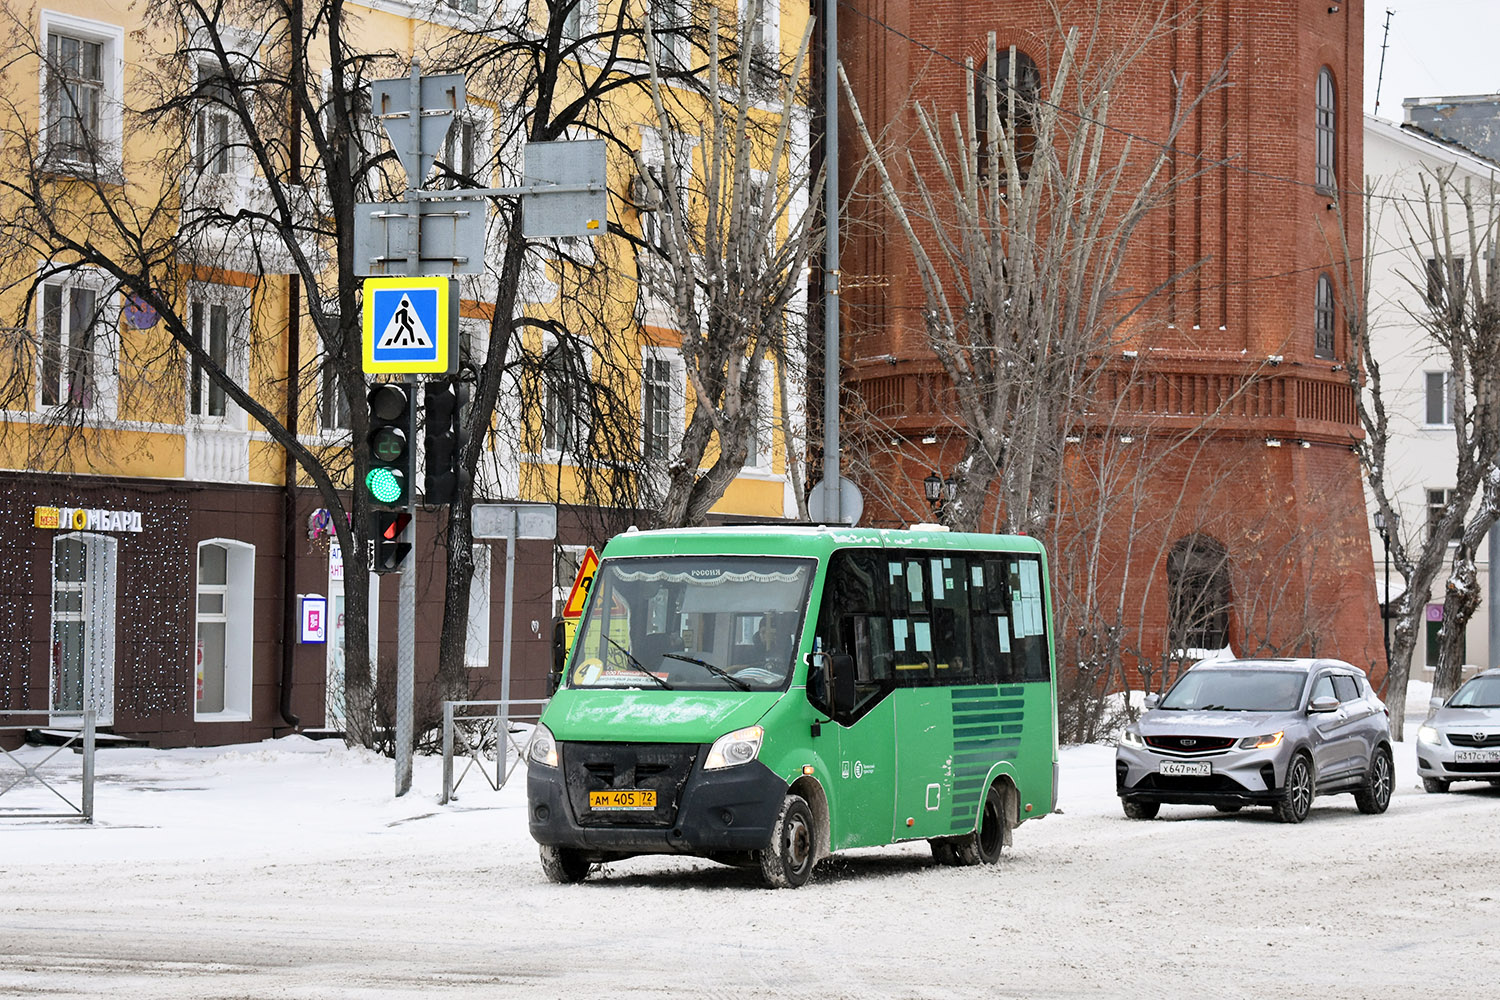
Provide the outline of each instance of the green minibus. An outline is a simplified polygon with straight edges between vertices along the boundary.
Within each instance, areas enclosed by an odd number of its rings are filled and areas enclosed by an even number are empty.
[[[1054,810],[1057,754],[1051,602],[1045,552],[1033,538],[952,532],[936,526],[909,530],[758,526],[624,532],[607,544],[553,696],[527,748],[528,822],[547,876],[557,882],[580,882],[600,863],[641,854],[685,854],[757,869],[768,886],[791,887],[805,883],[819,860],[839,850],[926,839],[938,863],[961,865],[996,862],[1019,822]]]

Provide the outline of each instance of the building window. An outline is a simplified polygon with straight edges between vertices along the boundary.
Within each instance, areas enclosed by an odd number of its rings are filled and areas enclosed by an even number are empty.
[[[1010,48],[995,53],[993,82],[986,67],[981,67],[975,90],[975,122],[978,151],[978,178],[988,179],[992,140],[995,144],[994,156],[1000,164],[1004,163],[1003,141],[1006,136],[1011,137],[1020,177],[1024,179],[1028,174],[1035,143],[1034,117],[1039,91],[1039,74],[1032,59],[1022,52]],[[991,93],[995,95],[995,115],[1001,130],[992,137],[990,129]],[[1012,65],[1014,69],[1015,86],[1012,91]]]
[[[236,540],[214,539],[198,545],[196,596],[196,639],[194,652],[195,716],[200,719],[209,718],[244,720],[251,718],[254,568],[254,547]]]
[[[775,426],[772,387],[775,381],[775,370],[771,361],[768,357],[762,361],[755,390],[747,396],[746,402],[750,406],[749,425],[750,436],[747,457],[747,466],[768,472],[772,465],[774,450],[774,434]]]
[[[1453,388],[1451,371],[1430,371],[1424,373],[1425,383],[1425,423],[1430,426],[1453,426]]]
[[[576,453],[586,440],[589,423],[588,376],[587,367],[578,348],[555,342],[546,349],[541,369],[543,414],[542,425],[543,450],[559,453]]]
[[[690,62],[690,39],[687,31],[691,27],[690,14],[690,0],[648,0],[650,27],[654,41],[653,55],[658,66],[664,70],[678,70],[686,68]]]
[[[207,354],[209,362],[234,383],[242,382],[248,369],[247,342],[243,331],[244,305],[239,293],[224,286],[204,284],[191,289],[188,302],[188,326],[193,342]],[[187,408],[188,416],[221,421],[229,412],[229,402],[223,382],[213,379],[209,363],[193,353],[190,357]]]
[[[1466,259],[1457,256],[1449,258],[1426,258],[1426,288],[1425,301],[1430,308],[1437,310],[1457,310],[1461,312],[1466,292]]]
[[[1215,540],[1202,536],[1191,536],[1180,540],[1173,546],[1167,561],[1169,604],[1169,640],[1173,650],[1219,650],[1228,646],[1228,623],[1230,596],[1227,550]]]
[[[489,110],[477,105],[471,105],[468,111],[457,116],[446,135],[438,161],[439,171],[435,187],[452,189],[488,185],[488,164],[490,160],[490,143],[489,124],[481,113]]]
[[[739,18],[743,27],[740,37],[746,48],[743,60],[746,81],[756,94],[771,95],[780,79],[779,0],[739,0]]]
[[[319,373],[319,415],[321,428],[326,432],[350,431],[352,426],[349,401],[339,384],[338,373],[331,361],[325,358]]]
[[[1318,74],[1316,88],[1316,185],[1319,190],[1331,192],[1336,189],[1336,95],[1332,71],[1325,66]]]
[[[122,67],[123,29],[117,26],[45,10],[40,12],[41,34],[46,39],[42,69],[42,133],[45,160],[51,168],[65,170],[90,169],[117,160],[121,131],[121,109]]]
[[[229,174],[235,172],[236,166],[234,115],[234,83],[217,62],[199,63],[197,71],[197,92],[200,106],[195,118],[193,162],[199,174]]]
[[[562,614],[584,560],[587,549],[586,545],[556,545],[554,552],[554,570],[552,612],[554,618]]]
[[[1335,319],[1334,298],[1332,280],[1326,274],[1318,276],[1315,294],[1315,358],[1330,359],[1335,358],[1334,341],[1334,327]]]
[[[100,294],[95,288],[67,281],[50,281],[43,284],[41,292],[38,397],[41,406],[64,406],[86,409],[92,408],[97,401],[103,321],[100,312]]]
[[[644,360],[642,393],[643,411],[643,456],[649,460],[664,460],[668,454],[671,442],[672,396],[672,380],[671,363],[667,358],[647,356]]]
[[[111,536],[94,534],[70,533],[53,539],[52,597],[50,659],[50,712],[55,716],[77,716],[90,707],[98,713],[95,721],[104,726],[112,723],[114,646],[114,620],[117,541]]]
[[[1454,497],[1454,489],[1430,488],[1427,491],[1428,529],[1428,540],[1438,537],[1440,530],[1440,523],[1444,514]],[[1462,539],[1463,525],[1461,518],[1456,520],[1448,538],[1448,543],[1454,543]]]
[[[470,583],[465,650],[465,665],[469,668],[486,668],[490,664],[492,552],[490,545],[476,544],[472,546],[472,574]]]

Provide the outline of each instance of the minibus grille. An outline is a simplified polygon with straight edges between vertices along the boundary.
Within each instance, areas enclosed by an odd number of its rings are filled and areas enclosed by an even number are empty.
[[[567,742],[560,745],[567,790],[574,815],[581,826],[668,827],[675,821],[682,790],[695,765],[700,748],[697,744],[660,744]],[[589,792],[628,791],[655,791],[655,808],[616,809],[591,807]]]

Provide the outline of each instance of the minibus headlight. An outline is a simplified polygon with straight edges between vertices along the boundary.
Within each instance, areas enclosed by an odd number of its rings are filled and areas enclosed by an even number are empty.
[[[704,770],[722,769],[748,763],[757,759],[763,740],[764,731],[761,726],[755,725],[732,732],[720,737],[711,747],[704,764]]]
[[[533,763],[550,767],[557,767],[559,762],[559,755],[556,741],[549,729],[538,723],[528,746],[528,760]]]

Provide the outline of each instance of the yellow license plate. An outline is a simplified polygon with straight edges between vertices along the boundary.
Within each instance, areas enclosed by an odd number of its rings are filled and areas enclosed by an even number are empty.
[[[655,790],[620,789],[607,791],[589,791],[589,805],[591,809],[630,810],[647,810],[656,808],[656,794]]]

